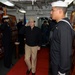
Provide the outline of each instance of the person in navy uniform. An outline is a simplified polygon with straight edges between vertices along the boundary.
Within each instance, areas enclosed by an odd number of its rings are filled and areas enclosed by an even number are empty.
[[[20,29],[24,26],[23,21],[22,17],[21,19],[20,17],[19,21],[16,26],[17,26],[18,32],[18,41],[20,42],[19,47],[19,54],[24,54],[24,35],[23,34],[19,34]]]
[[[72,58],[72,43],[73,33],[74,31],[73,30],[69,19],[65,17],[66,12],[67,10],[68,4],[66,2],[60,1],[55,1],[57,2],[52,2],[51,5],[52,5],[52,9],[50,13],[52,18],[52,19],[57,21],[56,27],[54,29],[52,34],[51,41],[50,51],[51,61],[52,75],[69,75],[69,73],[71,66],[71,64],[72,60],[71,62]]]
[[[10,68],[12,63],[12,55],[11,44],[12,36],[11,29],[8,23],[9,22],[9,18],[7,14],[6,16],[3,16],[2,21],[1,29],[2,31],[2,35],[3,33],[2,38],[2,42],[4,49],[4,65],[6,68]]]
[[[46,46],[48,42],[48,37],[49,33],[48,32],[49,30],[49,26],[46,20],[45,20],[42,25],[41,27],[42,37],[42,46]]]

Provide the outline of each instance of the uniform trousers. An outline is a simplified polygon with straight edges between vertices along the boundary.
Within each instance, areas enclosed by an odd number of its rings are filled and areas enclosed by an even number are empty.
[[[10,67],[12,63],[12,52],[11,43],[7,42],[5,42],[7,43],[3,42],[4,52],[4,65],[5,67],[10,68]]]
[[[25,61],[27,66],[29,70],[31,69],[33,74],[34,73],[36,72],[36,68],[37,56],[38,46],[28,46],[26,43],[25,45]]]
[[[67,71],[66,73],[63,73],[65,74],[59,73],[58,65],[52,64],[51,65],[52,71],[52,75],[69,75],[69,72],[71,71]]]

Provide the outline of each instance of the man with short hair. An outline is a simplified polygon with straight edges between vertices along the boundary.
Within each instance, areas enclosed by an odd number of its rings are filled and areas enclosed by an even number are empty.
[[[68,4],[62,1],[55,1],[57,2],[52,2],[51,6],[52,4],[52,9],[50,13],[52,18],[52,19],[57,21],[57,23],[53,31],[51,39],[51,45],[50,50],[51,60],[52,74],[53,75],[70,75],[67,73],[69,73],[71,66],[71,64],[72,60],[71,62],[72,58],[72,45],[73,31],[72,27],[70,23],[70,20],[67,18],[65,16],[67,10]]]
[[[37,57],[37,53],[39,49],[40,51],[41,41],[41,32],[40,28],[36,27],[35,24],[35,20],[32,18],[30,18],[28,23],[29,25],[30,26],[25,26],[20,30],[20,34],[25,34],[26,41],[25,42],[25,61],[28,68],[27,73],[26,71],[26,75],[27,75],[31,74],[29,73],[32,72],[32,75],[35,75],[36,71],[36,67]],[[31,62],[30,60],[31,57]]]

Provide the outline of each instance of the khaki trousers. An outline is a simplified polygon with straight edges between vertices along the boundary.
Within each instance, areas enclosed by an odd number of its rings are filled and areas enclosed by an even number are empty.
[[[38,46],[32,46],[34,47],[28,46],[26,43],[25,46],[25,61],[27,66],[29,70],[32,69],[32,73],[35,73],[36,72],[36,68],[37,56],[37,50],[38,52],[37,48],[38,50]]]

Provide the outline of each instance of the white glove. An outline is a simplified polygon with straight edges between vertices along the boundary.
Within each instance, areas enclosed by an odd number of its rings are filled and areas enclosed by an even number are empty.
[[[58,75],[66,75],[64,72],[63,74],[58,71]]]

